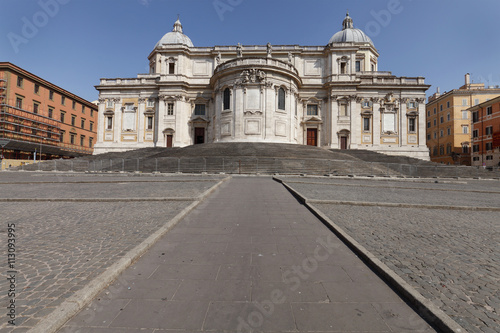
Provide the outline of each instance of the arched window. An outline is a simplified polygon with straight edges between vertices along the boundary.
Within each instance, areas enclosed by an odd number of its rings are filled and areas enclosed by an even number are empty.
[[[284,88],[281,87],[278,91],[278,109],[281,110],[285,110],[285,92]]]
[[[230,89],[228,88],[226,88],[223,93],[223,110],[229,110],[230,108]]]

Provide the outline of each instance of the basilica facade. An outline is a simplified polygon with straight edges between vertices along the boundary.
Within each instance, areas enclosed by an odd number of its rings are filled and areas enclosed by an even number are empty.
[[[347,15],[342,23],[342,30],[334,34],[325,46],[271,45],[247,45],[195,47],[189,37],[184,34],[180,20],[176,21],[172,31],[163,36],[149,55],[149,73],[132,78],[101,79],[96,88],[99,92],[99,105],[98,138],[93,150],[95,154],[149,147],[179,147],[210,142],[266,142],[299,144],[341,149],[366,149],[394,155],[405,155],[429,160],[425,134],[425,91],[429,88],[422,77],[397,77],[388,72],[378,71],[378,53],[371,39],[362,31],[355,28],[351,17]]]

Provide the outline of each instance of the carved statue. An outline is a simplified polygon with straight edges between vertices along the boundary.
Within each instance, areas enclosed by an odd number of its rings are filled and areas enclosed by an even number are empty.
[[[216,64],[217,66],[220,65],[221,61],[221,55],[220,51],[219,51],[216,57]]]
[[[272,56],[272,45],[269,43],[267,43],[267,57],[271,58]]]
[[[292,64],[293,56],[291,52],[288,52],[288,61],[291,65]]]
[[[243,55],[242,45],[239,42],[237,45],[237,57],[242,57]]]

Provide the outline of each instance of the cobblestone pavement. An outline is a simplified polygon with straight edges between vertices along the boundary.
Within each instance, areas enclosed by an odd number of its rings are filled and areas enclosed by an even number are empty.
[[[500,332],[500,223],[498,212],[483,212],[448,210],[372,207],[326,204],[313,204],[333,221],[403,278],[423,295],[439,307],[469,332]],[[489,206],[500,207],[500,181],[463,181],[445,184],[431,182],[418,184],[413,190],[401,190],[396,186],[413,187],[416,183],[367,180],[338,180],[314,178],[282,178],[307,198],[398,203],[402,202],[423,203],[442,205]],[[296,181],[323,183],[319,184],[303,184]],[[440,191],[446,188],[453,191]],[[343,185],[324,185],[338,183]]]
[[[2,317],[0,324],[0,332],[23,332],[34,325],[76,291],[83,287],[189,205],[193,201],[131,202],[101,202],[97,200],[89,202],[0,202],[0,209],[2,213],[1,240],[2,276],[0,281]],[[0,192],[4,198],[25,198],[110,197],[114,198],[139,197],[197,197],[219,181],[221,177],[151,177],[147,176],[137,177],[122,176],[104,177],[77,174],[73,176],[16,172],[2,172],[0,176]],[[8,224],[15,224],[16,246],[16,278],[15,285],[16,322],[15,330],[7,321],[8,290],[10,283],[7,279],[7,228]],[[58,184],[37,183],[35,182],[58,182]],[[159,183],[144,183],[147,181],[162,181]],[[12,186],[12,182],[23,182]],[[92,183],[74,183],[83,181]],[[147,186],[152,192],[146,191]]]

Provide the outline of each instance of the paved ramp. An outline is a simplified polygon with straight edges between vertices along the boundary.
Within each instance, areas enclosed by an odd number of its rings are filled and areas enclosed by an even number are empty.
[[[104,291],[89,306],[66,324],[60,332],[164,332],[174,333],[184,332],[262,332],[435,332],[314,216],[281,185],[268,178],[236,177],[224,184],[159,241],[135,264],[127,269],[117,281]]]

